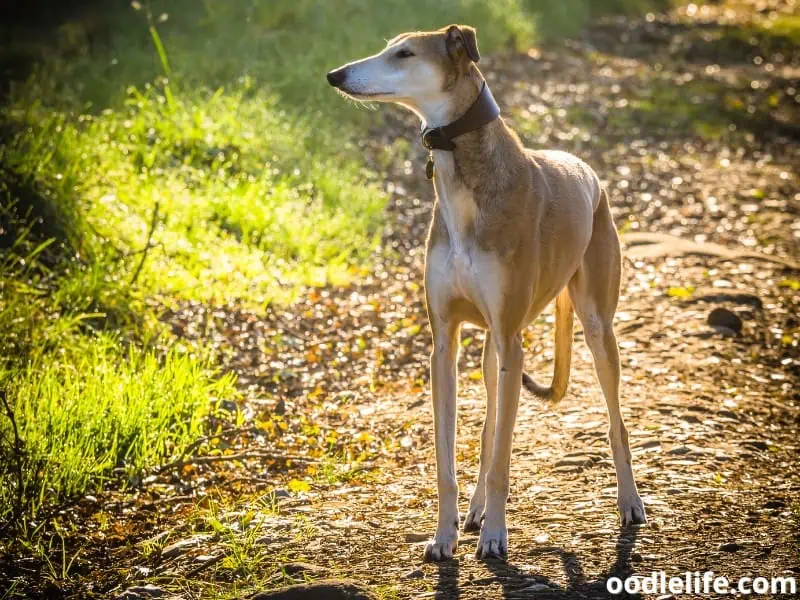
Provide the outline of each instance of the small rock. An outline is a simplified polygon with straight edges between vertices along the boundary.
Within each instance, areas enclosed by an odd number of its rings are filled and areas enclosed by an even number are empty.
[[[116,600],[143,600],[155,598],[162,598],[164,595],[164,591],[160,588],[152,584],[148,584],[141,586],[136,586],[129,588],[116,597]]]
[[[741,545],[735,542],[731,542],[722,544],[717,549],[724,552],[736,552],[741,549],[743,549]]]
[[[424,577],[424,573],[422,569],[415,569],[403,575],[403,579],[420,579]]]
[[[717,307],[710,312],[707,318],[707,324],[712,327],[721,329],[725,329],[730,331],[737,335],[741,333],[743,324],[741,318],[730,310],[721,307]],[[720,331],[725,335],[726,331]]]
[[[430,540],[430,536],[427,534],[413,532],[405,533],[405,539],[404,537],[406,543],[416,543]]]

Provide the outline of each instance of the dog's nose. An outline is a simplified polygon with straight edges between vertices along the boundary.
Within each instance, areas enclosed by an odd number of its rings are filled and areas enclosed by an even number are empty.
[[[330,71],[327,75],[327,79],[330,85],[337,87],[341,86],[344,82],[346,78],[346,70],[342,68]]]

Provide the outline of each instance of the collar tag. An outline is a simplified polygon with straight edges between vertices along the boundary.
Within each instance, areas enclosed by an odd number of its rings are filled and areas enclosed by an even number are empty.
[[[434,174],[434,163],[432,157],[429,156],[429,158],[426,165],[426,177],[430,180],[433,178]]]

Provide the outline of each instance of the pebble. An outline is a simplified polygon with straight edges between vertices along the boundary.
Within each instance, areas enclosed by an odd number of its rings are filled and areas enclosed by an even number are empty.
[[[707,318],[707,324],[716,329],[725,336],[728,332],[732,332],[735,336],[741,333],[743,324],[740,317],[728,309],[720,307],[717,307],[710,312]]]

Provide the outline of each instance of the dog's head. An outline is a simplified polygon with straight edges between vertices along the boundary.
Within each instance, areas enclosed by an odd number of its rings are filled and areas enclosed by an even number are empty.
[[[386,48],[377,54],[349,63],[326,74],[329,83],[343,93],[356,99],[397,103],[424,114],[426,108],[446,101],[460,79],[474,74],[474,64],[480,60],[475,29],[461,25],[451,25],[437,31],[405,33],[397,36],[388,42]]]

